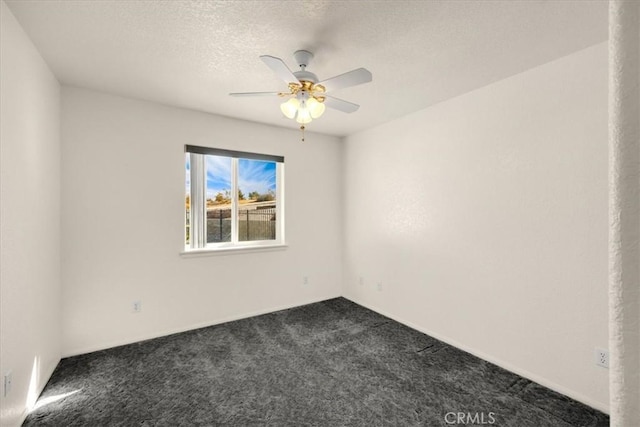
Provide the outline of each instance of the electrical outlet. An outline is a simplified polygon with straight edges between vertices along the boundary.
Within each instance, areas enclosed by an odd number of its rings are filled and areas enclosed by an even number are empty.
[[[135,300],[137,301],[133,301],[132,306],[132,312],[137,313],[141,312],[142,308],[142,304],[140,300]]]
[[[359,285],[362,286],[364,285],[364,279],[361,275],[359,278]]]
[[[11,390],[12,386],[12,371],[8,371],[4,376],[4,385],[3,389],[4,397],[8,396]]]
[[[303,285],[309,285],[309,280],[308,276],[303,276]]]
[[[378,281],[380,282],[377,282],[377,290],[381,292],[383,289],[382,282]]]
[[[597,348],[595,350],[595,361],[596,365],[601,367],[608,368],[609,368],[609,352],[607,349]]]

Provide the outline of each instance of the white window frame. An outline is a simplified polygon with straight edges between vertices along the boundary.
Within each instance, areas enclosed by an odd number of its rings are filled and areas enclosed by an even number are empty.
[[[189,244],[184,243],[184,254],[210,253],[285,247],[284,221],[284,157],[271,155],[244,152],[205,147],[185,145],[185,154],[189,155],[190,165],[190,209],[189,213],[190,235]],[[239,241],[239,231],[238,169],[239,159],[271,161],[276,163],[276,234],[274,240]],[[212,155],[231,158],[231,242],[207,243],[206,186],[206,168],[204,159],[206,155]],[[186,222],[184,228],[186,234]]]

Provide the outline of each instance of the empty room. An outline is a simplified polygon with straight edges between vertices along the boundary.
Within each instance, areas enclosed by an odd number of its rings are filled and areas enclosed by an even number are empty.
[[[0,0],[1,286],[0,326],[1,426],[560,426],[640,427],[640,1],[622,0],[300,1]]]

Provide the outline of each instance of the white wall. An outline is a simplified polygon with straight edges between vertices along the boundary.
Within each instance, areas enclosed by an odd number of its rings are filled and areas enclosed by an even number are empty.
[[[19,425],[26,414],[27,407],[34,402],[60,359],[61,322],[60,313],[60,86],[47,66],[4,2],[0,2],[0,65],[1,119],[0,144],[0,249],[0,305],[0,370],[2,376],[11,370],[13,380],[11,392],[5,397],[1,390],[1,425],[6,426]]]
[[[339,296],[341,292],[342,257],[340,233],[341,167],[339,139],[310,133],[303,144],[298,132],[64,86],[62,95],[63,195],[63,355],[72,355],[269,311]],[[184,144],[200,145],[285,156],[286,205],[286,238],[289,248],[279,251],[185,258],[179,254],[183,247],[184,189]],[[133,314],[130,305],[137,299],[142,301],[142,313]],[[309,286],[303,286],[303,276],[309,276]]]
[[[607,347],[607,44],[603,43],[432,107],[346,138],[345,149],[344,296],[600,409],[608,410],[608,371],[594,365],[594,347]]]

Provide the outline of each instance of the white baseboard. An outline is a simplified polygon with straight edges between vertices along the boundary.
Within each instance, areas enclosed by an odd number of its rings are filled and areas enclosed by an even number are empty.
[[[110,342],[100,345],[69,350],[64,353],[62,357],[69,357],[89,353],[119,346],[170,335],[256,316],[319,302],[335,298],[342,297],[354,303],[376,312],[409,327],[439,340],[507,370],[521,376],[603,412],[609,414],[609,405],[591,399],[583,395],[540,376],[489,355],[449,338],[393,315],[373,305],[362,303],[351,297],[343,295],[333,295],[296,304],[273,307],[266,309],[244,313],[237,315],[164,331],[159,333],[139,336],[134,338]]]
[[[178,333],[184,332],[225,323],[288,309],[302,306],[340,297],[342,295],[334,295],[288,305],[272,307],[256,311],[247,312],[237,315],[189,325],[184,327],[169,329],[158,333],[142,335],[122,340],[113,341],[93,346],[77,348],[64,351],[62,358],[70,357],[134,343],[151,339],[158,338]]]
[[[609,409],[608,405],[594,400],[545,378],[484,353],[476,350],[448,337],[443,336],[413,323],[391,314],[372,305],[359,302],[353,298],[343,295],[344,298],[354,303],[369,309],[409,327],[439,340],[473,355],[479,358],[494,364],[506,370],[528,379],[548,388],[605,413],[609,415]]]

